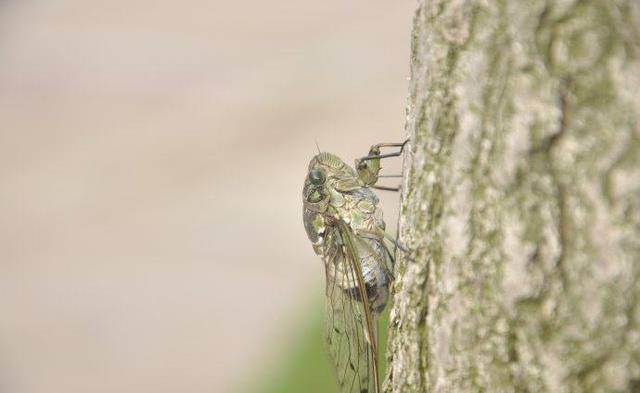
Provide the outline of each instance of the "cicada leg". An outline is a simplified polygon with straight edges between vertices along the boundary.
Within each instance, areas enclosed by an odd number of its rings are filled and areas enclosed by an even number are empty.
[[[401,143],[382,143],[374,145],[371,147],[367,156],[357,159],[355,163],[359,179],[366,185],[372,188],[390,191],[399,191],[399,187],[394,187],[380,186],[376,185],[380,177],[400,177],[400,175],[389,175],[385,176],[379,174],[381,167],[380,163],[381,159],[400,156],[403,152],[405,145],[408,143],[409,139],[408,139]],[[397,152],[381,154],[381,148],[385,147],[401,147]]]

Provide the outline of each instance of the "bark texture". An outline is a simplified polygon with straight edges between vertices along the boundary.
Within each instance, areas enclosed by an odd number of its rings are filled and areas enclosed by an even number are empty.
[[[395,298],[391,313],[386,392],[640,392],[640,3],[634,0],[566,1],[503,1],[420,0],[414,21],[407,128],[411,141],[406,155],[399,238],[411,256],[401,255],[396,266]]]

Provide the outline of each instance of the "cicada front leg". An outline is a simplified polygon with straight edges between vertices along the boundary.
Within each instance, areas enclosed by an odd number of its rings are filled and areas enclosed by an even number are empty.
[[[381,159],[400,156],[403,152],[405,145],[408,143],[409,139],[408,139],[401,143],[382,143],[374,145],[370,148],[368,155],[355,160],[355,164],[359,179],[367,186],[376,189],[391,191],[399,191],[399,187],[391,187],[376,185],[380,177],[401,177],[401,175],[380,175],[381,165]],[[396,147],[400,148],[397,152],[381,154],[381,148]]]

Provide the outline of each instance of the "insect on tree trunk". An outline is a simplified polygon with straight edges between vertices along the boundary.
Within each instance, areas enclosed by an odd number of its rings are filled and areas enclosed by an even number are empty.
[[[399,252],[387,352],[390,364],[385,385],[385,392],[639,392],[640,384],[640,3],[634,0],[618,1],[476,1],[422,0],[416,10],[412,38],[411,76],[406,125],[411,140],[405,154],[399,238],[411,256]]]

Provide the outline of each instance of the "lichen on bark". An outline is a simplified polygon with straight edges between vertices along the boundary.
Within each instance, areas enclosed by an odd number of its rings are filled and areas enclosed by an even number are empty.
[[[634,1],[503,1],[420,0],[414,19],[411,58],[411,76],[406,125],[411,141],[405,157],[399,240],[409,251],[398,258],[387,355],[390,363],[385,392],[480,392],[623,392],[640,390],[640,28],[640,4]]]

